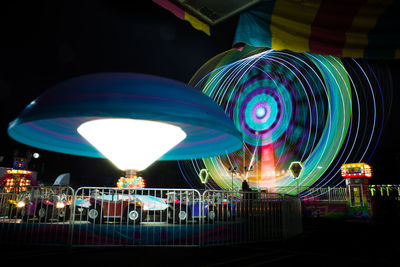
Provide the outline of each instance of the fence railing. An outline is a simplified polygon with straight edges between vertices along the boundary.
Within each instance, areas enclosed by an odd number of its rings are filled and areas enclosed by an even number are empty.
[[[82,187],[75,191],[69,187],[23,187],[9,192],[0,189],[0,243],[49,244],[81,246],[203,246],[261,241],[283,240],[301,233],[301,203],[299,198],[282,194],[259,192],[236,192],[208,190],[201,193],[193,189],[126,189],[102,187]]]
[[[17,243],[38,244],[42,243],[49,244],[67,244],[70,239],[71,214],[74,196],[74,190],[69,187],[16,187],[11,191],[0,189],[0,233],[1,243]],[[46,229],[47,235],[43,235],[41,229]]]
[[[78,189],[75,194],[76,198],[73,222],[73,245],[107,245],[142,246],[146,245],[161,246],[198,246],[201,242],[201,224],[198,220],[202,218],[201,209],[201,195],[197,190],[183,189],[129,189],[84,187]],[[100,241],[98,236],[103,237]]]
[[[302,195],[302,199],[305,200],[315,199],[319,201],[320,202],[327,202],[331,203],[340,202],[345,202],[347,201],[346,188],[342,187],[335,188],[327,187],[323,187],[319,188],[309,188],[304,191]]]
[[[298,187],[288,186],[286,187],[277,187],[270,190],[270,191],[288,194],[291,195],[298,195],[302,201],[309,201],[328,202],[332,203],[339,202],[346,202],[347,200],[346,191],[346,187],[304,187],[300,186]]]

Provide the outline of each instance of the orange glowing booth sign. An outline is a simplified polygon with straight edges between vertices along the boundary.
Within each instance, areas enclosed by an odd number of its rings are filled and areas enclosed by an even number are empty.
[[[372,167],[367,164],[363,163],[350,163],[348,164],[343,164],[341,168],[341,174],[343,178],[360,178],[364,177],[367,178],[371,178],[372,176]]]
[[[0,177],[0,185],[4,185],[4,188],[5,192],[9,192],[14,191],[18,192],[25,191],[27,187],[32,185],[34,186],[38,185],[36,181],[32,176],[33,172],[32,171],[16,169],[6,169],[5,174],[4,176]]]

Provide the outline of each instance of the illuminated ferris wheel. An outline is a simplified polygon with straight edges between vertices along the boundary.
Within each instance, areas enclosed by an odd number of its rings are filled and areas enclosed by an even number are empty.
[[[303,163],[304,168],[300,182],[302,187],[314,185],[322,186],[327,185],[334,186],[343,182],[340,176],[340,165],[349,160],[360,161],[371,154],[375,147],[381,131],[377,108],[384,105],[380,101],[380,92],[376,77],[364,69],[368,68],[355,61],[348,63],[334,57],[309,54],[301,54],[285,51],[264,50],[247,48],[242,51],[230,50],[215,57],[208,62],[194,75],[189,84],[197,88],[217,102],[227,113],[243,136],[243,145],[241,150],[221,156],[179,162],[180,169],[186,180],[194,187],[199,187],[198,173],[202,169],[207,169],[210,175],[209,188],[235,190],[239,188],[243,180],[248,180],[251,187],[257,189],[289,192],[295,188],[296,183],[288,169],[291,162],[298,161]],[[367,107],[359,103],[362,98],[370,100],[371,105]],[[362,70],[355,76],[353,69]]]

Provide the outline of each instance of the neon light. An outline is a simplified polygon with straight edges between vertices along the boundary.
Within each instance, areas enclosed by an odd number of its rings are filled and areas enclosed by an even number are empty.
[[[116,185],[117,185],[118,188],[126,188],[130,189],[139,188],[144,188],[145,186],[145,181],[142,177],[134,176],[136,175],[129,177],[120,177]]]
[[[368,178],[372,177],[372,168],[368,164],[362,163],[352,163],[348,164],[343,164],[341,168],[341,174],[343,178],[350,178],[355,176],[360,177],[364,177]]]
[[[200,179],[202,183],[202,184],[206,184],[208,180],[209,176],[209,173],[207,169],[201,169],[198,175],[198,176]]]
[[[268,188],[275,188],[276,186],[276,179],[274,153],[273,146],[272,144],[268,144],[266,145],[261,147],[261,167],[260,180],[259,187],[263,190],[267,189]]]
[[[304,168],[301,162],[297,161],[291,162],[289,169],[294,178],[297,179],[301,176],[302,173]]]
[[[22,170],[10,169],[12,170],[7,170],[6,173],[9,174],[32,174],[32,171]]]
[[[192,79],[190,83],[217,102],[233,120],[237,129],[242,132],[244,140],[242,149],[224,156],[179,162],[180,169],[188,183],[194,187],[199,187],[197,179],[193,179],[202,168],[206,167],[212,176],[211,183],[217,188],[230,189],[231,176],[228,169],[233,166],[238,166],[239,170],[234,179],[235,187],[240,186],[241,180],[249,178],[251,187],[257,187],[257,182],[267,171],[261,172],[263,160],[261,147],[269,143],[273,149],[274,167],[268,171],[286,169],[293,160],[300,160],[304,166],[302,186],[336,186],[344,183],[338,174],[343,162],[360,161],[371,156],[381,135],[382,125],[377,106],[381,105],[383,111],[383,100],[381,87],[372,69],[367,63],[327,56],[314,55],[309,53],[301,54],[286,51],[258,50],[248,48],[240,52],[233,50],[213,59],[202,67]],[[289,173],[275,172],[275,185],[282,192],[292,192],[296,184]],[[250,175],[245,169],[251,161],[255,171]],[[351,177],[359,178],[367,174],[372,176],[372,172],[364,174],[352,174]],[[361,105],[367,99],[371,101],[369,106]],[[368,136],[363,135],[368,132]]]

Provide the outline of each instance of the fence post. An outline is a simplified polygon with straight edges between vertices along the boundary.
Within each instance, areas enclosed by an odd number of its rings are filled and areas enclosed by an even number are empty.
[[[202,195],[200,192],[196,190],[196,192],[198,192],[200,198],[199,200],[200,206],[199,204],[200,209],[199,211],[201,215],[199,219],[199,245],[200,247],[204,247],[204,224],[205,218],[202,217],[204,217],[205,207],[205,194],[209,192],[209,190],[205,190]]]
[[[70,210],[71,208],[70,220],[70,230],[69,235],[68,242],[67,246],[72,247],[73,241],[73,237],[75,222],[76,203],[76,194],[78,190],[79,192],[79,187],[77,191],[74,191],[71,187],[72,193],[71,205]]]
[[[331,190],[329,186],[328,187],[328,203],[331,203]]]
[[[287,234],[287,216],[286,212],[285,200],[284,195],[280,194],[279,195],[280,211],[281,217],[281,226],[282,228],[280,232],[281,232],[281,240],[286,240]]]

